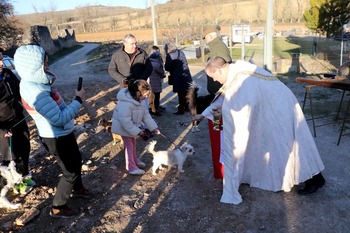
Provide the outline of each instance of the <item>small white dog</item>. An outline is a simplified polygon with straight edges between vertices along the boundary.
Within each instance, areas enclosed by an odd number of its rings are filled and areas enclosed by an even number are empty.
[[[184,172],[183,167],[183,165],[188,156],[191,155],[195,154],[195,152],[193,146],[189,144],[185,143],[180,147],[178,147],[172,151],[155,151],[154,148],[157,142],[155,141],[151,141],[147,147],[146,146],[147,151],[151,153],[153,156],[153,165],[152,169],[153,171],[153,175],[154,175],[158,174],[156,172],[159,167],[160,171],[162,169],[162,165],[173,166],[177,165],[178,167],[178,172],[182,173]]]
[[[12,188],[14,188],[15,184],[18,183],[22,182],[22,175],[20,174],[16,171],[15,162],[11,161],[8,167],[6,166],[0,166],[0,173],[2,177],[6,179],[7,184],[1,189],[0,204],[0,208],[5,208],[16,209],[22,205],[20,204],[16,204],[10,203],[6,197],[7,192]]]

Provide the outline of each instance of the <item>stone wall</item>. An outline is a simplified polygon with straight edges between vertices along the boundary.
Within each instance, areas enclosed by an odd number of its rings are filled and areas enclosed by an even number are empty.
[[[65,30],[66,36],[62,37],[58,37],[57,39],[52,39],[49,31],[47,27],[46,26],[42,26],[36,25],[37,26],[32,26],[31,29],[30,33],[33,41],[38,43],[44,48],[48,55],[51,55],[62,49],[67,48],[73,47],[77,44],[74,30]]]

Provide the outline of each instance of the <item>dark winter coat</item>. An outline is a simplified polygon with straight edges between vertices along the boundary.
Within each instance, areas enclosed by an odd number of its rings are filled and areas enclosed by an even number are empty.
[[[152,92],[156,93],[160,93],[162,90],[162,81],[165,76],[164,67],[163,63],[162,62],[161,56],[159,52],[154,52],[154,53],[150,55],[149,60],[153,68],[152,72],[149,78],[149,82],[151,86]]]
[[[133,79],[140,79],[147,80],[152,71],[152,66],[147,60],[148,56],[146,52],[139,48],[138,49],[131,59],[128,54],[124,51],[124,46],[123,46],[115,52],[112,56],[108,69],[109,74],[121,85],[123,84],[123,78],[128,80]]]
[[[8,69],[4,68],[1,74],[3,78],[0,82],[0,129],[8,129],[12,128],[15,124],[24,118],[22,105],[20,103],[21,99],[19,89],[19,81],[15,75]]]
[[[188,91],[191,83],[192,83],[192,79],[188,65],[187,60],[184,53],[180,50],[176,49],[168,53],[166,57],[165,66],[165,70],[169,72],[171,77],[173,81],[173,92],[179,93]]]

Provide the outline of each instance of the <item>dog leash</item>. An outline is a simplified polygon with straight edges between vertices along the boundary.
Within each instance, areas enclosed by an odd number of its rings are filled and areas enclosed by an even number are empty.
[[[10,130],[11,130],[18,125],[23,121],[27,119],[30,115],[29,114],[26,116],[21,120],[11,127]]]
[[[8,130],[12,131],[11,130],[18,125],[23,121],[27,119],[30,115],[29,114],[26,116],[21,120],[14,125]],[[12,158],[12,132],[11,135],[9,139],[9,145],[10,143],[9,147],[9,151]]]
[[[174,143],[174,142],[167,138],[164,134],[160,133],[160,135],[166,139],[177,148],[179,147]]]

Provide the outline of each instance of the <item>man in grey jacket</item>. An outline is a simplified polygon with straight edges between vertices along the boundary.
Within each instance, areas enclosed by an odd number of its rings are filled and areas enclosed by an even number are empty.
[[[109,62],[108,72],[112,78],[113,78],[119,83],[121,87],[127,86],[127,81],[132,78],[136,80],[139,79],[147,80],[150,75],[152,71],[152,66],[147,60],[148,56],[146,52],[137,46],[137,41],[135,36],[131,34],[127,34],[124,38],[122,47],[117,50],[112,56],[110,63]]]

